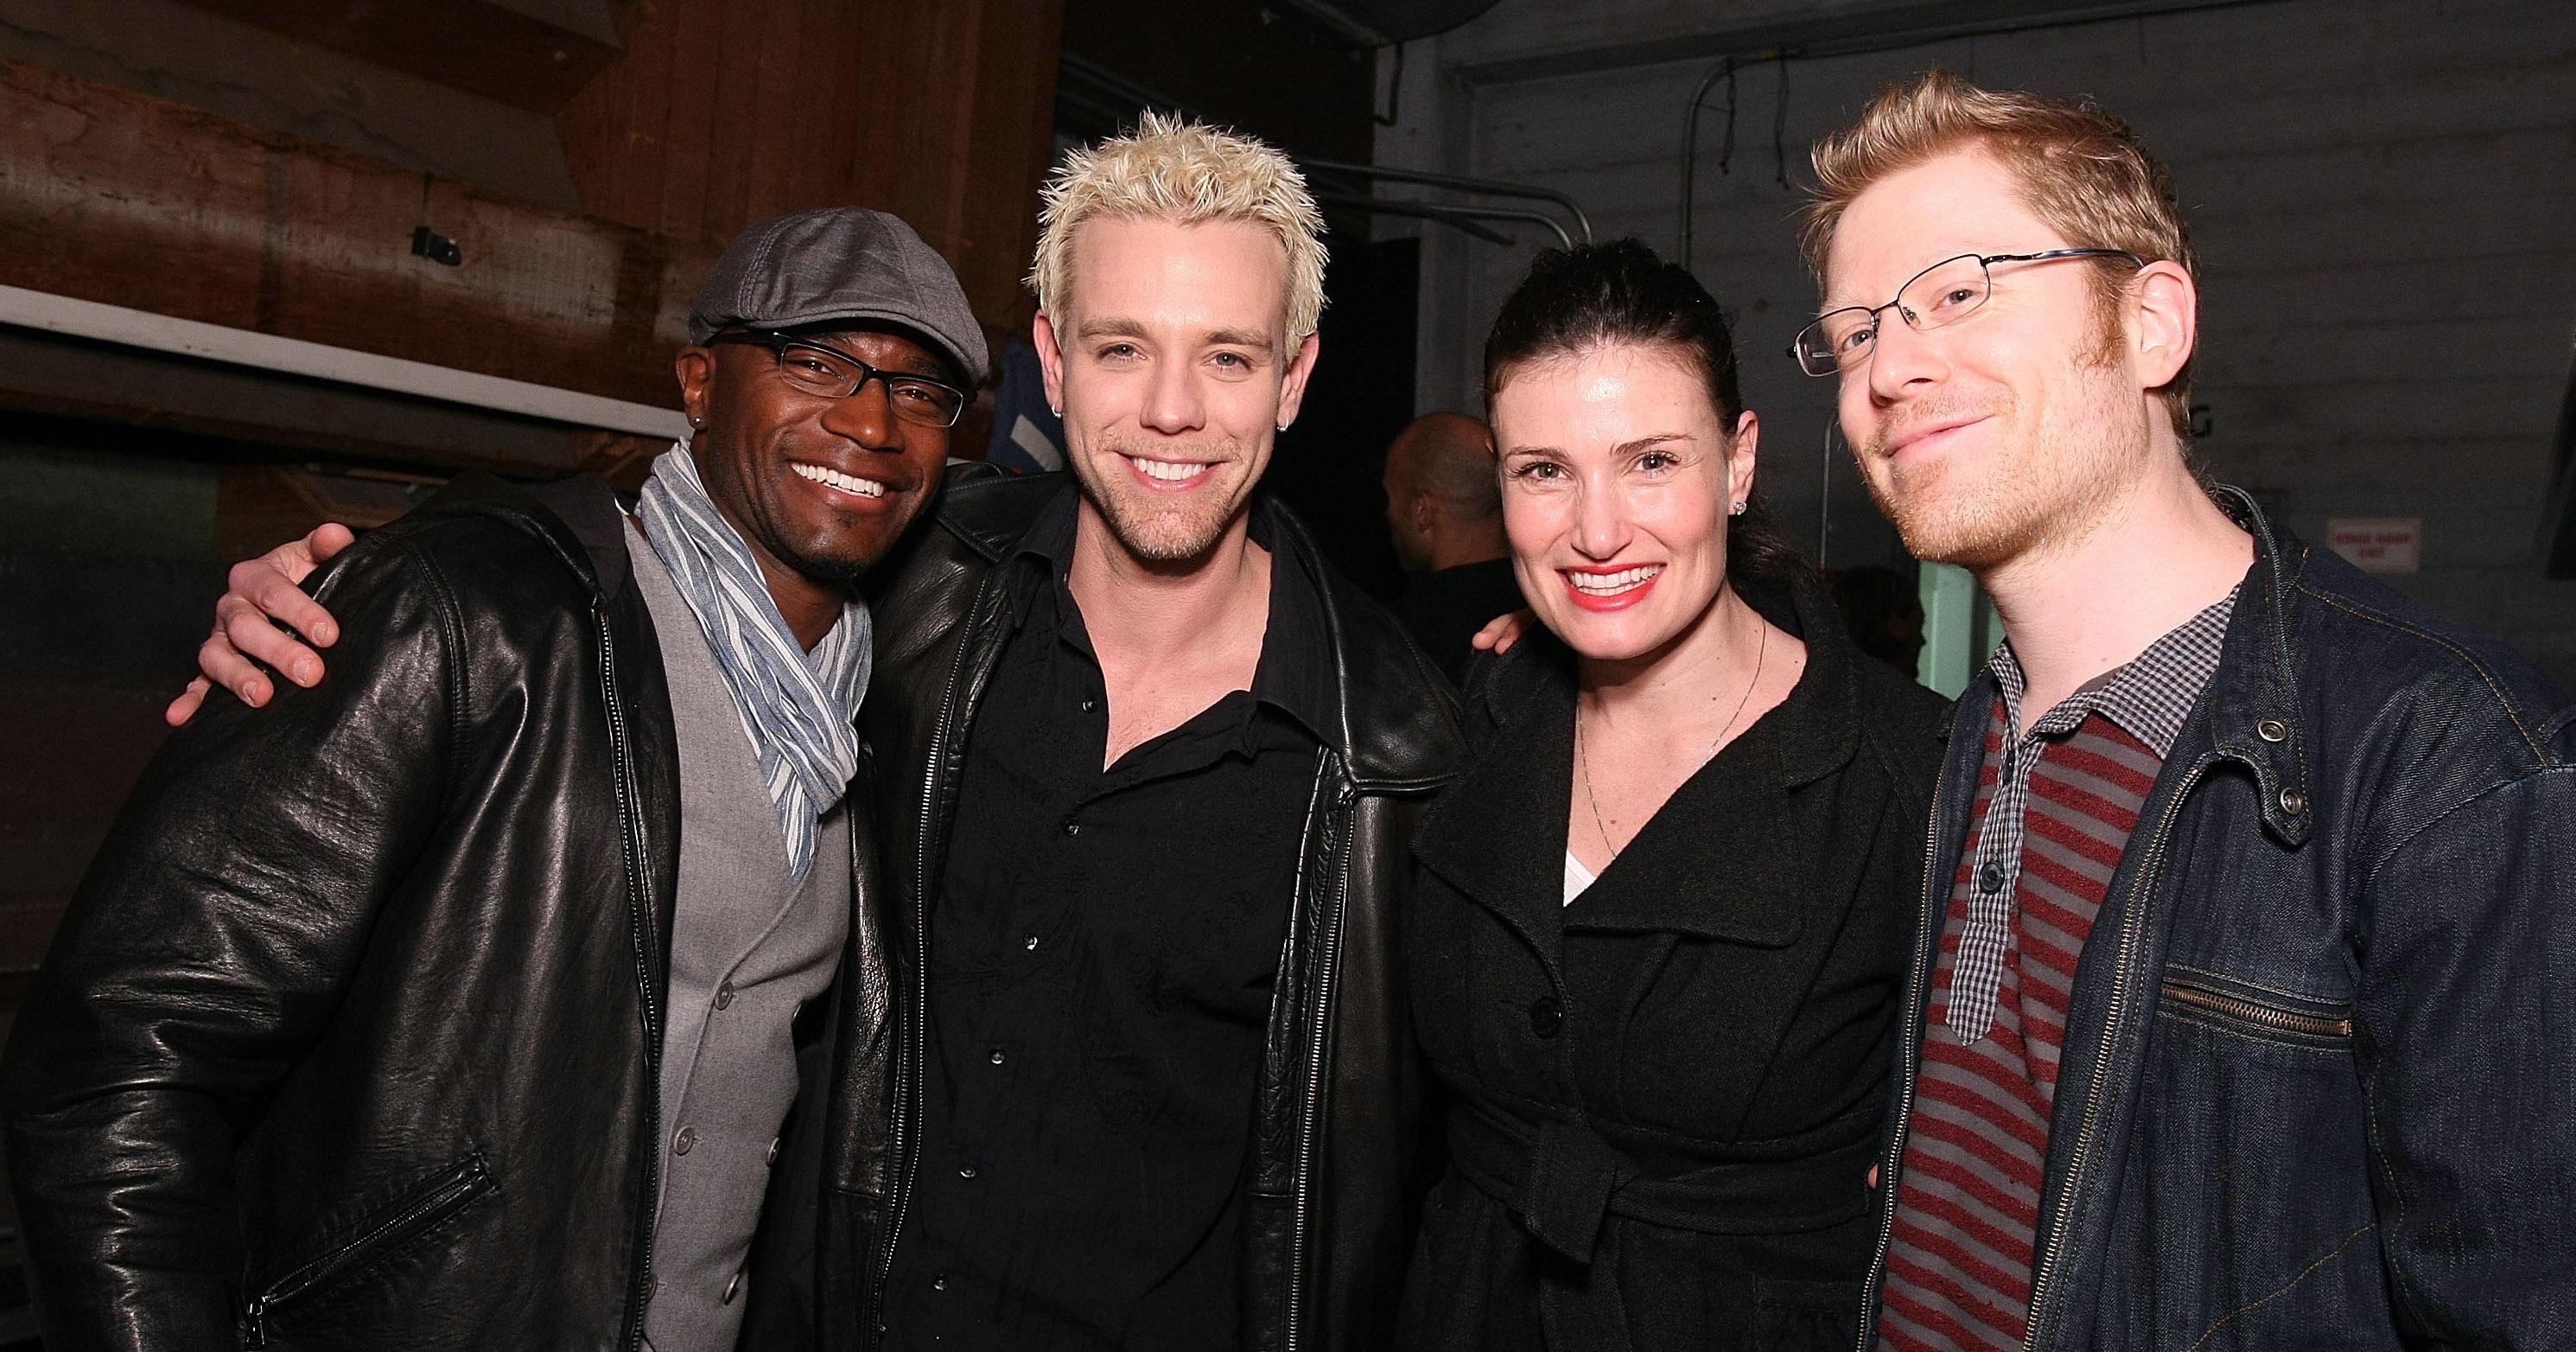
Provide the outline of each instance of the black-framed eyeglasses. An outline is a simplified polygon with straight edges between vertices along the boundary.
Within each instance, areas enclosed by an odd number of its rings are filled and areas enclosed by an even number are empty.
[[[1799,331],[1790,352],[1807,376],[1826,377],[1861,364],[1872,353],[1882,314],[1892,308],[1918,333],[1959,321],[1980,308],[1993,292],[1990,265],[2011,262],[2040,262],[2074,258],[2117,257],[2143,269],[2146,260],[2126,250],[2097,247],[2051,249],[2034,253],[1989,255],[1964,254],[1935,263],[1905,283],[1890,302],[1876,307],[1844,307],[1822,314]]]
[[[818,396],[837,399],[855,396],[872,380],[884,382],[892,412],[898,419],[924,426],[954,427],[972,393],[944,380],[916,373],[879,369],[837,349],[778,331],[739,330],[719,333],[708,339],[709,344],[742,343],[767,347],[776,358],[778,374],[794,388]]]

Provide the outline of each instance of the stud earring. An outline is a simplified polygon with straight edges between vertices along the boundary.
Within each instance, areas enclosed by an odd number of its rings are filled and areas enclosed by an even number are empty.
[[[1730,515],[1737,516],[1743,515],[1748,510],[1748,502],[1739,500],[1731,504]]]

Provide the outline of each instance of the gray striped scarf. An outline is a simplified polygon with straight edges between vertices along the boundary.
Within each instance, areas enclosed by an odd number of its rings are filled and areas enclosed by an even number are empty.
[[[793,877],[801,884],[810,871],[819,817],[842,798],[857,767],[859,740],[855,721],[871,670],[870,616],[864,604],[853,597],[840,619],[810,654],[801,647],[770,594],[749,549],[711,502],[684,443],[659,457],[642,489],[638,513],[653,548],[705,633],[716,665],[735,700],[781,822]]]

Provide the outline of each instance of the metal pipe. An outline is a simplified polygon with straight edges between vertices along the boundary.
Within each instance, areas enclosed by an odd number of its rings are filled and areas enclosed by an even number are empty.
[[[1397,169],[1312,159],[1300,162],[1309,169],[1376,180],[1432,186],[1487,195],[1548,201],[1563,207],[1571,217],[1584,243],[1593,243],[1595,234],[1586,214],[1572,196],[1557,190],[1495,180],[1415,170]]]
[[[1319,203],[1350,208],[1361,212],[1430,220],[1442,223],[1493,243],[1510,244],[1510,237],[1474,223],[1480,220],[1506,220],[1546,225],[1569,250],[1574,244],[1562,224],[1542,213],[1511,208],[1466,206],[1405,201],[1355,194],[1320,192],[1314,195]]]
[[[1065,51],[1059,57],[1060,71],[1073,75],[1099,89],[1119,97],[1140,109],[1160,109],[1203,121],[1209,120],[1196,108],[1132,80],[1070,51]]]
[[[1680,263],[1689,269],[1693,235],[1693,198],[1695,189],[1697,116],[1708,89],[1730,69],[1754,61],[1826,58],[1874,53],[1957,39],[2070,27],[2092,23],[2243,6],[2264,0],[2127,0],[2123,3],[2106,3],[2046,16],[1964,21],[1848,37],[1799,42],[1775,40],[1741,52],[1721,54],[1697,84],[1684,113],[1684,142],[1680,178]]]
[[[1321,159],[1301,159],[1300,165],[1327,176],[1408,183],[1497,196],[1546,201],[1564,207],[1586,244],[1594,238],[1588,217],[1570,195],[1551,189],[1463,176],[1387,168]],[[1509,237],[1473,223],[1485,219],[1536,222],[1548,226],[1570,250],[1574,238],[1556,220],[1535,212],[1442,203],[1398,203],[1365,194],[1316,192],[1317,201],[1365,211],[1437,221],[1497,244],[1509,244]],[[1204,120],[1199,110],[1068,51],[1059,58],[1063,72],[1091,88],[1143,108],[1157,108]],[[1100,101],[1059,85],[1059,96],[1098,109]]]

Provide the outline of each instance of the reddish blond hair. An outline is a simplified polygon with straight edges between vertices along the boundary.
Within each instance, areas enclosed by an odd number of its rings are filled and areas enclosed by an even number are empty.
[[[1815,143],[1811,156],[1818,180],[1802,219],[1801,251],[1820,284],[1842,212],[1867,188],[1889,176],[1948,153],[1984,151],[2011,172],[2029,209],[2074,246],[2120,248],[2150,262],[2169,259],[2197,277],[2197,257],[2175,199],[2170,171],[2145,151],[2126,122],[2091,103],[1981,88],[1947,71],[1937,69],[1879,92],[1854,124]],[[2092,271],[2106,316],[2115,314],[2133,273],[2117,260],[2107,260]],[[2160,391],[2177,435],[2189,441],[2189,362]]]

